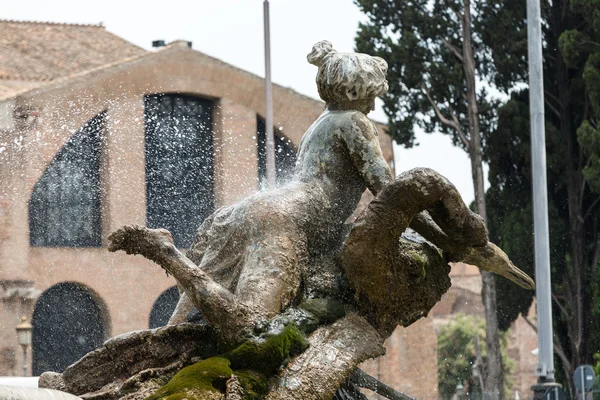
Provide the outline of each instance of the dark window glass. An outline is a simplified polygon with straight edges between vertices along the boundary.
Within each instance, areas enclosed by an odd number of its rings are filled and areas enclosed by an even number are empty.
[[[101,245],[101,233],[100,164],[101,139],[105,118],[105,112],[92,119],[73,135],[52,161],[34,187],[29,204],[29,216],[30,242],[32,246],[96,247]]]
[[[147,206],[146,223],[151,228],[164,228],[170,231],[178,247],[190,247],[196,230],[202,222],[214,209],[214,197],[213,138],[211,113],[212,101],[176,94],[170,95],[160,94],[145,97],[146,143],[145,147],[146,165],[146,192]]]
[[[283,183],[292,175],[297,157],[297,149],[289,139],[279,133],[278,129],[274,127],[275,154],[276,176],[278,183]],[[263,187],[266,181],[266,127],[264,119],[259,116],[257,118],[257,141],[258,173],[260,186]]]
[[[179,293],[177,287],[173,286],[162,293],[154,303],[150,314],[149,323],[149,328],[151,329],[161,327],[166,325],[174,311],[179,300]]]
[[[76,361],[89,352],[101,346],[107,335],[101,306],[87,288],[75,283],[65,282],[53,286],[43,293],[39,298],[34,309],[32,321],[33,328],[32,337],[32,374],[37,376],[46,371],[63,372],[65,368]]]

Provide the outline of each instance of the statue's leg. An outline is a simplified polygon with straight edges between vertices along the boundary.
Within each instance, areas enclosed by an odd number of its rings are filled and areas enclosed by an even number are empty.
[[[350,314],[330,325],[322,326],[309,336],[310,347],[290,361],[281,371],[277,383],[272,385],[269,393],[266,397],[267,400],[290,400],[294,399],[315,400],[332,399],[336,391],[358,364],[368,359],[377,357],[385,354],[382,336],[365,319],[355,314]]]
[[[168,321],[168,325],[173,325],[181,323],[187,322],[187,318],[190,312],[194,309],[194,305],[192,301],[183,288],[178,285],[180,297],[173,313]]]
[[[278,231],[264,236],[258,241],[251,243],[235,291],[236,295],[240,301],[252,307],[263,320],[269,320],[286,308],[298,294],[301,282],[301,266],[305,261],[303,246],[306,242],[302,240],[298,240],[296,235],[283,235]]]
[[[221,333],[222,337],[226,340],[236,341],[252,329],[258,320],[257,313],[250,307],[239,301],[234,294],[216,282],[176,248],[169,232],[163,229],[152,229],[134,225],[132,226],[125,226],[112,233],[108,238],[110,242],[109,251],[123,250],[128,254],[139,254],[157,263],[172,275],[183,288],[193,303],[212,326]]]

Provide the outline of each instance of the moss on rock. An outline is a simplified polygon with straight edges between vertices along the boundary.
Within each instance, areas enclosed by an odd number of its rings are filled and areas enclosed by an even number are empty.
[[[237,377],[241,386],[242,386],[244,393],[244,400],[258,400],[262,399],[266,396],[268,388],[267,382],[268,378],[264,374],[250,370],[236,370],[234,373]]]
[[[296,326],[292,325],[287,325],[280,333],[270,336],[263,340],[249,340],[230,352],[226,356],[231,362],[232,369],[249,369],[269,375],[275,374],[284,361],[297,354],[305,350],[309,345],[306,339]]]
[[[226,382],[231,376],[233,372],[230,367],[230,361],[222,357],[212,357],[182,369],[165,385],[152,395],[146,398],[146,400],[175,400],[186,399],[193,400],[197,399],[200,400],[220,399],[224,391]]]

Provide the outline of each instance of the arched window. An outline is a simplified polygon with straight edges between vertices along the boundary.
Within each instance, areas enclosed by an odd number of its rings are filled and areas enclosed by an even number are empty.
[[[101,138],[105,119],[105,113],[101,113],[86,123],[81,129],[76,132],[56,155],[34,187],[29,204],[30,245],[35,246],[70,246],[93,247],[101,246],[101,234],[100,165]]]
[[[82,285],[70,282],[64,282],[52,286],[40,296],[35,306],[32,321],[33,328],[32,341],[32,374],[37,376],[46,371],[63,372],[65,368],[76,361],[89,352],[101,346],[108,335],[108,318],[104,304],[89,289]]]
[[[146,149],[146,191],[147,207],[146,222],[149,227],[169,229],[178,247],[187,247],[191,244],[196,230],[202,222],[214,209],[214,161],[212,120],[211,115],[212,101],[176,94],[160,94],[145,97]]]
[[[279,130],[274,128],[276,177],[278,183],[284,182],[290,177],[293,172],[297,155],[297,149],[291,141],[279,133]],[[261,188],[265,184],[266,180],[266,127],[265,120],[257,115],[257,150],[259,183]]]
[[[151,329],[165,326],[168,322],[179,300],[179,293],[177,287],[173,286],[162,293],[154,303],[150,314],[149,323],[149,328]]]

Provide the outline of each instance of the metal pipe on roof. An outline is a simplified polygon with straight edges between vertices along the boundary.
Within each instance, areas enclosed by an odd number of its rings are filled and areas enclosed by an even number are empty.
[[[275,151],[273,125],[273,103],[272,94],[271,71],[270,42],[270,27],[269,4],[268,0],[264,0],[263,6],[264,22],[265,65],[265,80],[266,110],[265,114],[266,152],[266,172],[267,184],[270,188],[274,187],[276,182]]]

